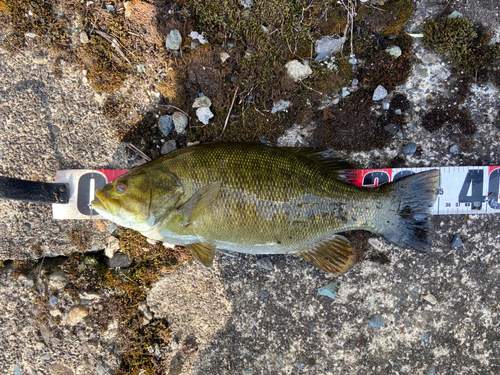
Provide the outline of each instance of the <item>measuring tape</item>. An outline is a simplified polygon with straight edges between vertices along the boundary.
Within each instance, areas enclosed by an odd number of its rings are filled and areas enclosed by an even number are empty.
[[[406,176],[432,169],[440,169],[440,185],[437,199],[431,210],[431,215],[479,214],[500,213],[499,193],[500,179],[500,166],[490,166],[472,167],[440,167],[376,169],[355,170],[349,171],[349,182],[357,186],[372,187],[397,180]],[[129,170],[65,170],[56,172],[55,183],[68,183],[70,196],[68,204],[53,204],[53,219],[101,219],[100,215],[90,207],[90,203],[94,198],[95,191],[128,171]]]

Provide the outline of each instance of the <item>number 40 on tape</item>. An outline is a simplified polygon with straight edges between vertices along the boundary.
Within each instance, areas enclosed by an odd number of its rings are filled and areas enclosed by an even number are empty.
[[[440,186],[438,190],[438,196],[434,205],[431,209],[431,215],[474,214],[500,213],[499,193],[500,189],[500,166],[481,166],[479,167],[440,167],[376,169],[358,170],[351,171],[351,183],[357,186],[374,187],[383,183],[391,182],[403,177],[428,170],[435,169],[440,169]],[[129,170],[65,170],[56,172],[55,183],[68,183],[70,188],[70,199],[68,204],[53,204],[53,219],[97,219],[102,218],[90,206],[90,202],[95,199],[94,193],[98,189],[122,175]]]

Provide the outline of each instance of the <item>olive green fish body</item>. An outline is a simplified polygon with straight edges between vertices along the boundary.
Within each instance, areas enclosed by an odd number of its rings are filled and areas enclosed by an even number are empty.
[[[167,158],[163,162],[166,168],[178,177],[187,198],[206,185],[218,181],[222,182],[219,194],[204,214],[185,228],[174,220],[164,224],[165,230],[197,236],[201,241],[218,244],[218,248],[249,253],[291,253],[300,251],[307,244],[313,243],[328,237],[333,233],[355,229],[372,229],[371,205],[373,201],[374,192],[352,186],[339,181],[337,172],[330,171],[314,161],[283,149],[238,144],[223,148],[207,146]]]
[[[429,203],[433,202],[437,180],[436,172],[413,179],[413,184],[399,182],[373,189],[355,187],[346,183],[339,169],[346,166],[341,162],[311,149],[269,147],[255,144],[211,144],[191,147],[175,152],[131,171],[120,179],[130,190],[127,174],[149,176],[151,186],[149,218],[134,227],[148,237],[179,245],[202,244],[207,247],[190,249],[204,253],[216,248],[254,254],[274,254],[297,253],[324,269],[332,270],[321,264],[325,251],[332,256],[341,257],[335,263],[348,262],[348,268],[341,265],[339,273],[352,266],[354,255],[346,238],[333,234],[350,230],[363,229],[382,234],[395,243],[423,249],[428,245],[427,237],[417,230],[427,232],[425,217]],[[401,223],[401,204],[409,210],[409,223]],[[416,184],[416,193],[406,194]],[[173,185],[177,192],[172,195]],[[166,190],[162,195],[162,184]]]

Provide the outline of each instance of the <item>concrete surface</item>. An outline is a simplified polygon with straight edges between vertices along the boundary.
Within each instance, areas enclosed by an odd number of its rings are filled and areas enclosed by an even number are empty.
[[[168,320],[174,338],[170,346],[159,348],[159,354],[168,364],[167,374],[357,374],[500,374],[499,286],[500,282],[500,216],[472,216],[433,217],[435,229],[431,254],[420,254],[393,246],[380,238],[372,238],[365,258],[382,252],[390,258],[390,265],[366,261],[342,277],[329,276],[296,257],[269,256],[274,268],[271,272],[256,265],[257,256],[218,255],[214,269],[206,270],[198,264],[188,264],[172,273],[162,276],[149,293],[147,303],[156,317]],[[112,126],[103,118],[100,108],[104,97],[93,92],[82,80],[81,72],[65,66],[62,80],[53,75],[50,60],[43,64],[35,64],[31,56],[0,54],[0,175],[52,182],[55,171],[62,168],[122,167],[132,160],[121,148]],[[44,277],[31,279],[17,275],[8,266],[0,275],[0,372],[7,374],[102,374],[118,368],[119,356],[107,350],[117,328],[113,325],[103,332],[93,323],[93,312],[101,305],[100,292],[84,306],[90,314],[74,326],[68,319],[69,310],[77,303],[65,290],[53,291]],[[69,254],[80,249],[68,238],[71,231],[87,234],[96,249],[101,248],[106,234],[89,222],[55,222],[51,220],[50,207],[0,200],[0,259],[22,259]],[[407,165],[466,165],[478,160],[491,165],[500,165],[497,121],[483,112],[498,108],[498,95],[489,101],[470,99],[470,107],[479,106],[482,115],[474,117],[479,130],[472,138],[478,146],[468,153],[448,154],[449,141],[444,133],[429,134],[416,125],[405,141],[413,141],[425,150],[420,156],[405,157]],[[499,4],[488,0],[464,0],[455,2],[455,7],[475,22],[483,22],[496,36],[500,36]],[[352,155],[363,166],[372,167],[389,163],[394,156],[401,156],[402,141],[395,140],[387,149]],[[430,17],[441,10],[445,1],[417,1],[416,21],[410,26],[418,30],[418,17]],[[132,99],[139,104],[131,110],[131,119],[151,102],[146,88],[135,85]],[[332,281],[339,283],[337,298],[333,300],[318,294],[316,290]],[[385,319],[385,325],[378,329],[369,327],[368,320],[377,313]],[[463,250],[449,249],[454,233],[460,233],[464,241]],[[425,98],[415,96],[411,101],[426,111]],[[55,292],[60,300],[54,308],[46,302]],[[448,68],[440,59],[429,63]]]

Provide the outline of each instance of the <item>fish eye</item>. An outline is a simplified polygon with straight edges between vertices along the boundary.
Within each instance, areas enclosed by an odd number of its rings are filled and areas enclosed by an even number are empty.
[[[115,190],[120,193],[122,193],[126,191],[127,187],[125,184],[121,183],[115,186]]]

